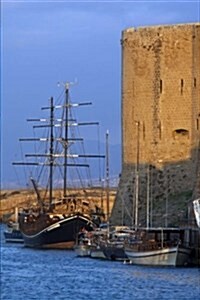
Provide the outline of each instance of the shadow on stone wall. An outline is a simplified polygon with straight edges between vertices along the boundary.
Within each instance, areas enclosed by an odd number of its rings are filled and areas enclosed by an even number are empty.
[[[149,226],[190,226],[188,225],[196,226],[195,222],[192,203],[192,200],[200,196],[200,189],[199,160],[199,149],[194,149],[191,153],[191,158],[187,160],[170,163],[161,164],[156,166],[152,164],[139,164],[138,181],[138,193],[137,190],[136,164],[124,165],[119,184],[118,189],[110,220],[111,224],[116,225],[122,224],[131,226],[135,226],[136,222],[140,226],[146,226],[148,222]],[[137,194],[138,194],[138,223],[136,219],[136,210]]]

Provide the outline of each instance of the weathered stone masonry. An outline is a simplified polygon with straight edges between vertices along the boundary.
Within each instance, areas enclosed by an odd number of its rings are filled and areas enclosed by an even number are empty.
[[[200,23],[176,25],[132,28],[123,31],[122,36],[122,125],[122,171],[118,191],[111,218],[112,224],[134,224],[135,220],[136,174],[137,168],[139,176],[139,223],[146,226],[146,198],[150,199],[149,205],[150,225],[163,225],[166,221],[164,207],[168,209],[167,204],[184,195],[190,198],[196,182],[198,149],[200,132]]]

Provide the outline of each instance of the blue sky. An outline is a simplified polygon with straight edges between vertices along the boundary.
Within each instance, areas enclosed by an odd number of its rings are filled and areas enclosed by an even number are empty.
[[[122,30],[129,27],[148,26],[162,24],[168,24],[200,22],[200,1],[194,1],[27,1],[6,1],[2,0],[1,5],[1,183],[5,186],[12,186],[15,181],[15,174],[11,164],[19,152],[18,137],[30,136],[30,128],[26,122],[27,117],[40,117],[40,107],[46,104],[50,96],[57,96],[61,93],[57,86],[57,81],[69,81],[78,80],[78,84],[72,88],[72,99],[76,101],[89,100],[93,102],[93,107],[82,115],[82,120],[96,120],[101,122],[101,140],[104,141],[106,129],[110,130],[110,144],[121,144],[121,51],[120,40]],[[95,135],[91,134],[90,139],[95,139]]]

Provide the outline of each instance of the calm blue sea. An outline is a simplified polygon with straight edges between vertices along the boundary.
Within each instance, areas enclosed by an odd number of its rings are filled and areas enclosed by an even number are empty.
[[[73,251],[53,250],[34,250],[26,248],[19,244],[6,244],[2,237],[1,242],[1,300],[27,300],[31,299],[52,300],[68,299],[73,300],[94,300],[110,300],[121,299],[125,300],[138,299],[152,299],[165,299],[169,300],[188,299],[195,300],[200,299],[200,270],[197,268],[162,268],[142,267],[115,262],[85,258],[78,258]]]

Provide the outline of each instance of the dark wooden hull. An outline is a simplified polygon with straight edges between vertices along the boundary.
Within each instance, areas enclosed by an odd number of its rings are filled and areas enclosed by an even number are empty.
[[[84,227],[85,229],[89,231],[93,230],[95,225],[88,217],[78,214],[73,214],[75,215],[68,216],[52,224],[37,232],[31,234],[27,234],[25,230],[25,226],[23,231],[22,229],[22,233],[24,240],[24,245],[27,247],[35,248],[68,249],[73,249],[77,236],[78,232]],[[28,228],[29,224],[26,225]]]
[[[104,256],[105,254],[106,259],[112,260],[123,261],[127,259],[127,255],[125,253],[124,249],[124,245],[118,245],[106,243],[101,245],[101,251],[102,249]]]

